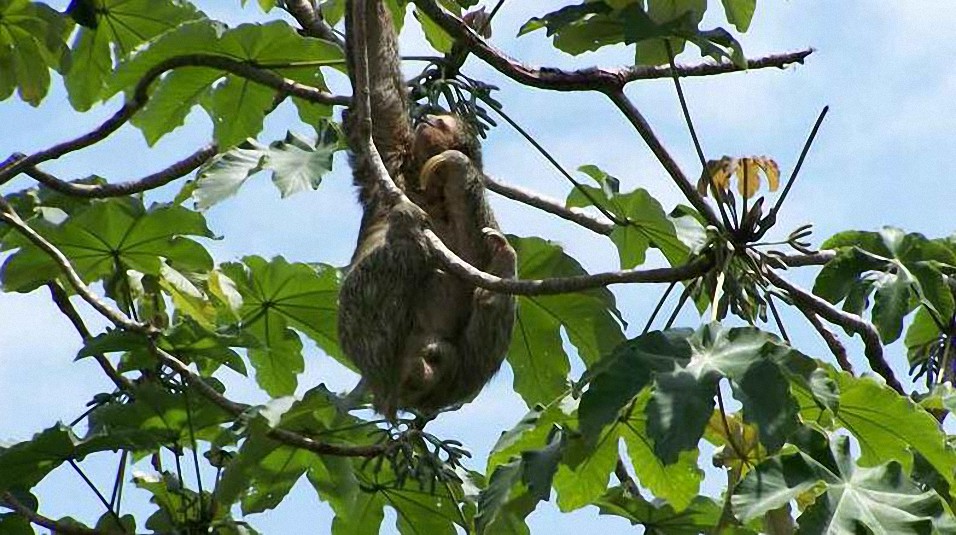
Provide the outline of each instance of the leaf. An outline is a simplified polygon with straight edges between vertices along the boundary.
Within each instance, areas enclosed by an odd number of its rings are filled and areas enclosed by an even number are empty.
[[[798,405],[789,388],[792,382],[809,388],[808,381],[815,366],[809,358],[793,350],[773,336],[750,327],[726,329],[719,324],[713,323],[701,327],[689,340],[692,350],[691,358],[686,365],[671,372],[656,375],[653,398],[648,405],[648,432],[654,439],[656,451],[664,462],[675,462],[680,451],[695,447],[702,435],[713,410],[717,384],[721,378],[729,378],[736,398],[741,402],[745,420],[757,426],[762,444],[771,452],[780,448],[789,434],[796,429]]]
[[[83,280],[88,282],[110,278],[129,269],[152,275],[159,275],[163,260],[180,271],[195,272],[206,271],[212,267],[212,260],[209,254],[200,244],[184,236],[213,237],[200,214],[176,205],[155,205],[146,210],[139,199],[128,197],[93,201],[89,206],[57,225],[34,219],[32,223],[35,229],[61,251],[68,258]],[[3,285],[8,291],[29,292],[45,282],[61,276],[60,270],[47,254],[22,238],[12,242],[21,248],[5,262],[2,269]]]
[[[800,533],[855,533],[863,531],[878,533],[930,533],[934,524],[942,519],[945,508],[938,494],[931,490],[922,492],[903,472],[899,463],[891,462],[868,468],[857,468],[853,465],[847,437],[837,436],[828,441],[826,436],[819,432],[806,429],[797,438],[798,451],[771,458],[749,473],[737,487],[732,498],[735,511],[745,521],[755,518],[815,489],[824,490],[797,519]]]
[[[655,454],[654,447],[647,429],[648,422],[646,407],[651,398],[651,391],[646,389],[635,399],[634,406],[625,420],[616,425],[616,432],[624,441],[634,471],[642,487],[646,489],[678,511],[684,510],[694,502],[704,476],[703,471],[698,468],[698,459],[700,452],[696,448],[681,452],[676,462],[667,464]]]
[[[756,0],[722,0],[722,2],[727,20],[736,27],[737,30],[742,33],[748,30],[756,8]]]
[[[80,28],[72,45],[73,65],[65,77],[65,83],[71,105],[78,111],[87,111],[93,104],[110,96],[104,91],[107,81],[114,75],[114,63],[127,58],[140,45],[188,21],[204,19],[204,15],[189,3],[177,0],[156,3],[150,0],[94,0],[95,24],[89,24]]]
[[[622,410],[649,384],[654,374],[670,372],[690,361],[691,348],[687,340],[693,332],[684,328],[665,331],[654,331],[621,344],[609,355],[590,368],[584,378],[590,385],[581,397],[580,416],[580,428],[586,437],[595,438],[603,428],[617,418]]]
[[[614,296],[605,288],[564,295],[519,297],[514,334],[507,358],[515,374],[515,389],[530,407],[538,401],[549,401],[557,397],[567,388],[570,363],[562,342],[562,329],[584,363],[593,363],[602,355],[610,352],[623,338],[620,315],[616,308]],[[509,236],[509,240],[516,250],[518,257],[518,278],[527,279],[582,275],[586,273],[579,263],[564,253],[558,246],[538,238],[520,238]]]
[[[644,189],[638,189],[624,194],[618,193],[620,180],[591,165],[578,168],[597,182],[601,189],[588,186],[582,186],[573,190],[569,195],[566,203],[568,207],[581,207],[592,206],[596,203],[627,224],[616,225],[610,236],[618,249],[622,268],[629,269],[644,263],[647,249],[653,246],[661,251],[672,265],[682,264],[689,256],[689,249],[678,237],[673,221],[668,218],[660,203]]]
[[[272,171],[272,178],[283,198],[298,192],[318,188],[323,176],[331,171],[333,153],[340,148],[337,138],[333,136],[323,136],[313,145],[292,132],[288,132],[284,140],[272,142],[267,148],[254,140],[249,140],[236,148],[215,157],[204,165],[198,173],[193,193],[197,209],[204,210],[232,195],[250,178],[257,173],[264,170]]]
[[[956,453],[946,445],[945,435],[941,431],[934,417],[913,402],[870,377],[854,378],[844,373],[837,373],[835,377],[840,391],[840,404],[835,413],[836,425],[850,431],[859,441],[861,453],[859,461],[862,466],[874,466],[892,460],[901,464],[908,471],[912,465],[913,450],[920,454],[952,484],[956,481],[953,475],[956,471]],[[804,419],[815,420],[814,411],[804,411]]]
[[[647,534],[695,535],[701,533],[711,533],[715,531],[720,522],[721,506],[713,500],[703,496],[697,496],[689,507],[681,510],[667,504],[649,502],[639,496],[633,496],[621,487],[613,487],[596,504],[600,510],[600,514],[617,516],[627,519],[633,525],[643,525]]]
[[[319,66],[341,66],[343,61],[342,51],[335,45],[321,40],[301,36],[285,21],[276,21],[266,24],[246,24],[227,30],[221,24],[204,20],[183,25],[161,36],[120,66],[104,94],[108,96],[133,86],[150,68],[167,59],[201,50],[207,54],[266,68],[274,74],[323,90],[327,89]],[[162,80],[154,90],[152,98],[159,102],[149,104],[136,123],[142,130],[148,142],[152,143],[179,125],[194,105],[201,104],[212,119],[215,137],[220,147],[228,149],[261,132],[264,117],[275,108],[277,95],[274,89],[214,67],[190,67],[175,71]],[[307,110],[310,117],[328,117],[331,112],[328,106],[307,105],[297,97],[292,97],[301,110]]]
[[[256,370],[256,378],[261,387],[275,397],[293,394],[297,384],[297,375],[303,371],[302,343],[290,326],[304,333],[314,340],[321,349],[347,366],[352,366],[343,356],[338,345],[336,320],[339,282],[339,272],[330,266],[319,265],[317,269],[302,263],[290,263],[280,256],[268,261],[256,256],[243,257],[243,264],[231,263],[222,266],[223,272],[235,282],[244,301],[240,313],[242,331],[254,337],[262,346],[249,349],[249,357]]]
[[[10,97],[15,88],[22,100],[36,108],[47,94],[50,82],[50,68],[61,72],[69,65],[70,57],[65,40],[73,28],[73,23],[50,7],[42,3],[23,0],[8,0],[0,4],[0,101]]]

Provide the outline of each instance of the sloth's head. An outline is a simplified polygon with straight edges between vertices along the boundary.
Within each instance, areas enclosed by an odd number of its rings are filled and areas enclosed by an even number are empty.
[[[481,161],[480,146],[475,135],[467,124],[454,115],[450,114],[434,115],[430,114],[425,116],[417,123],[412,148],[414,158],[420,165],[433,156],[452,149],[460,151],[470,158],[474,164],[480,167]]]

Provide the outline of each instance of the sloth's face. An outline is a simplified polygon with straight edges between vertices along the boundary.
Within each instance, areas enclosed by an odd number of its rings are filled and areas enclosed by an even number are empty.
[[[447,150],[453,149],[461,151],[471,157],[471,137],[458,118],[453,115],[447,114],[445,115],[427,115],[416,126],[412,149],[414,158],[420,163]]]

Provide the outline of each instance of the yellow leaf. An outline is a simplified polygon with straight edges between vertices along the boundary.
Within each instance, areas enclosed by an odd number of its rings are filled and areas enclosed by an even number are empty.
[[[740,159],[737,171],[738,189],[742,197],[750,199],[759,190],[760,182],[760,171],[761,167],[754,158],[745,157]]]
[[[762,168],[767,178],[769,189],[771,191],[776,191],[779,187],[779,180],[780,172],[778,164],[773,159],[766,157],[758,157],[758,162]]]

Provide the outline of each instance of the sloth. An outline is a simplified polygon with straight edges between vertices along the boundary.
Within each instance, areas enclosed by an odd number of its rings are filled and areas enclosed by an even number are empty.
[[[357,126],[364,119],[353,105],[342,118],[351,150],[351,163],[363,213],[357,244],[340,292],[338,323],[341,348],[362,374],[376,410],[393,420],[397,410],[410,410],[429,415],[473,398],[499,369],[509,346],[515,317],[515,297],[475,287],[440,269],[421,231],[428,227],[457,255],[475,267],[503,278],[515,278],[515,252],[501,232],[485,196],[480,146],[472,129],[455,115],[427,115],[414,125],[410,117],[408,92],[401,72],[396,32],[388,9],[378,0],[368,0],[364,14],[351,1],[346,15],[347,59],[354,88],[355,47],[351,29],[356,16],[366,20],[372,138],[390,176],[407,197],[396,202],[386,198],[377,181],[368,154],[364,154]]]

